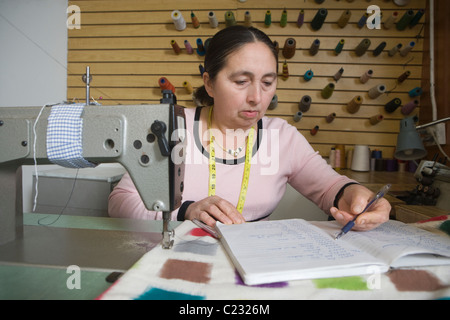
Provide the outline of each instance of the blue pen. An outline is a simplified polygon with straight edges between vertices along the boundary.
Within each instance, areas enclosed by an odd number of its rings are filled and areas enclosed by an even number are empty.
[[[335,240],[337,240],[351,230],[354,225],[356,220],[360,215],[364,213],[381,198],[388,192],[391,186],[391,184],[386,184],[388,185],[383,186],[369,202],[362,212],[358,214],[354,217],[354,219],[347,223],[335,237]]]

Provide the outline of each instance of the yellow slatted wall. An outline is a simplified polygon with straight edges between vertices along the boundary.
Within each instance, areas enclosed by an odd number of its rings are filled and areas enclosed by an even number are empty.
[[[376,0],[369,2],[365,0],[346,1],[328,0],[320,5],[311,0],[248,0],[242,3],[237,0],[177,0],[98,0],[69,1],[69,5],[78,5],[81,10],[81,29],[69,29],[68,52],[68,100],[76,98],[85,100],[85,85],[81,79],[88,65],[93,78],[91,85],[91,95],[104,105],[122,104],[158,103],[161,96],[158,79],[164,75],[175,87],[179,105],[194,107],[191,97],[181,85],[186,80],[195,88],[203,83],[197,66],[204,60],[198,54],[187,55],[183,43],[187,39],[195,49],[197,37],[205,40],[219,30],[225,28],[224,13],[229,10],[234,12],[238,24],[243,24],[245,11],[251,12],[253,26],[263,29],[282,48],[288,36],[294,38],[297,44],[295,56],[287,60],[290,77],[285,81],[279,78],[277,94],[279,102],[276,109],[268,111],[268,115],[284,118],[294,125],[323,156],[327,156],[331,147],[337,144],[351,146],[357,144],[368,144],[373,149],[383,150],[383,157],[392,157],[399,128],[399,119],[403,118],[399,108],[393,113],[385,113],[384,104],[395,98],[400,98],[404,104],[411,100],[408,93],[411,89],[421,86],[423,34],[424,16],[415,27],[399,31],[394,27],[388,30],[380,29],[358,28],[357,24],[369,5],[374,4],[379,6],[383,15],[382,22],[396,10],[401,18],[407,9],[425,9],[427,0],[412,0],[407,7],[399,7],[391,1]],[[293,116],[298,110],[298,104],[303,95],[311,95],[312,105],[299,122],[293,121]],[[315,32],[309,24],[319,8],[327,8],[328,15],[322,28]],[[388,56],[388,51],[400,42],[405,47],[412,40],[417,44],[405,58],[398,54],[393,57]],[[180,10],[188,24],[185,30],[177,32],[171,18],[171,11]],[[356,114],[347,113],[346,105],[355,95],[361,95],[365,102]],[[356,57],[354,50],[363,38],[370,38],[372,45],[362,57]],[[379,84],[385,84],[389,92],[375,99],[369,99],[368,90]],[[352,13],[349,24],[343,29],[336,24],[344,9],[350,9]],[[330,82],[335,83],[335,90],[330,99],[322,99],[321,90]],[[219,21],[219,28],[211,28],[208,21],[208,11],[214,11]],[[317,55],[311,56],[308,50],[315,39],[322,41]],[[359,77],[369,69],[374,70],[374,76],[365,84],[360,83]],[[385,50],[375,58],[371,52],[383,41],[388,42]],[[411,71],[411,76],[398,86],[395,79],[407,70]],[[296,23],[300,9],[305,9],[305,24],[299,28]],[[371,125],[368,118],[381,113],[385,120],[375,125]],[[284,7],[288,12],[288,22],[286,27],[280,27],[280,19]],[[346,41],[342,53],[336,56],[334,50],[340,38]],[[190,15],[192,9],[201,24],[197,29],[192,26]],[[181,55],[175,54],[170,43],[174,39],[182,49]],[[264,20],[267,9],[271,11],[272,25],[265,27]],[[307,83],[302,77],[310,68],[314,73],[313,79]],[[342,67],[344,71],[342,78],[337,82],[333,80],[333,75]],[[333,122],[327,123],[324,117],[334,112],[337,116]],[[309,131],[317,125],[321,128],[313,137]],[[284,59],[280,49],[279,65],[281,74]],[[417,107],[412,114],[419,114]]]

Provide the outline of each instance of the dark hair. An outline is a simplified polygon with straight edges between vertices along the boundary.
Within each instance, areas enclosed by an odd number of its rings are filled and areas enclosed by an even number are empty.
[[[214,81],[215,78],[225,65],[227,57],[247,43],[262,42],[266,44],[272,52],[277,63],[277,73],[278,71],[278,51],[274,44],[266,34],[260,30],[253,27],[248,27],[237,25],[226,28],[216,33],[210,41],[206,52],[204,64],[205,72],[208,72],[210,80]],[[203,85],[194,92],[194,99],[199,104],[205,106],[210,106],[214,104],[214,99],[208,95],[207,91]]]

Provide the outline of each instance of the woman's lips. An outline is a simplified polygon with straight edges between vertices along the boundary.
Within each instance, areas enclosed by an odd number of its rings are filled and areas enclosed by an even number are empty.
[[[244,110],[246,111],[242,111],[242,113],[245,117],[250,118],[254,118],[258,116],[259,112],[258,111]]]

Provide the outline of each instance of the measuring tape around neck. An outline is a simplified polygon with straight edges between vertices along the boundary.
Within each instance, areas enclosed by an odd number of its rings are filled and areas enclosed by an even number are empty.
[[[249,133],[246,146],[245,161],[244,172],[241,187],[237,209],[242,214],[248,188],[250,172],[251,165],[252,149],[254,133],[254,128],[252,127]],[[215,195],[216,189],[216,167],[214,141],[215,137],[211,134],[212,108],[211,106],[210,108],[208,120],[208,128],[210,137],[209,162],[209,185],[208,196],[212,196]]]

